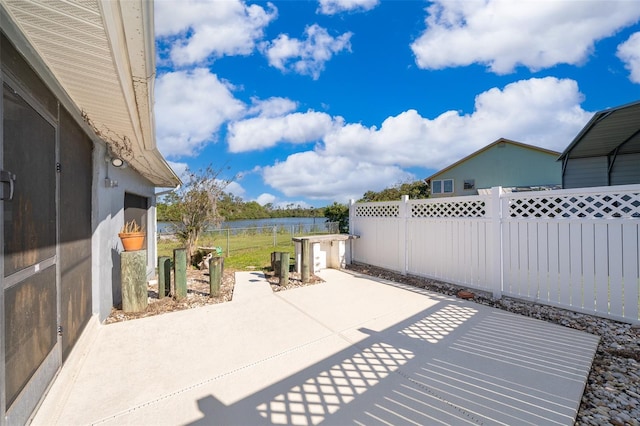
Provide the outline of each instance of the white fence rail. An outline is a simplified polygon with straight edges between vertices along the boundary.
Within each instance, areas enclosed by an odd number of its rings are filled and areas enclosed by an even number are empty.
[[[350,212],[351,233],[359,235],[359,239],[353,241],[353,260],[408,274],[432,278],[490,292],[496,297],[505,295],[633,323],[640,323],[639,309],[640,267],[640,185],[521,193],[503,193],[500,188],[493,188],[490,196],[462,197],[377,203],[353,203]]]

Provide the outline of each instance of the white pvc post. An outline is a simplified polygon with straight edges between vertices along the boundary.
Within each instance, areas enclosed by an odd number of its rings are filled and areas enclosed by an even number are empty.
[[[491,282],[493,297],[496,301],[502,297],[503,280],[502,251],[502,201],[501,197],[502,191],[502,186],[491,187],[491,209],[490,209],[492,229],[492,245],[491,249],[492,257],[492,263],[491,268],[492,274]]]
[[[408,212],[408,205],[409,195],[402,195],[399,207],[399,225],[398,234],[399,242],[398,247],[400,248],[399,259],[399,265],[402,275],[407,275],[408,267],[408,254],[409,248],[408,246],[409,242],[407,238],[407,230],[409,213]]]

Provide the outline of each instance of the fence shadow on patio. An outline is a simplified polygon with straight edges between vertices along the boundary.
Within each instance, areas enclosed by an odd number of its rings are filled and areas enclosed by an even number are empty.
[[[491,309],[477,309],[474,304],[440,296],[438,304],[380,332],[361,328],[357,331],[369,335],[334,355],[229,405],[225,405],[212,394],[196,401],[204,417],[191,425],[218,424],[393,424],[475,423],[488,424],[573,424],[599,338],[547,323]],[[269,362],[285,362],[290,352],[277,355],[240,371],[236,371],[222,380],[250,380],[264,375]],[[337,333],[340,338],[351,340],[346,333]]]

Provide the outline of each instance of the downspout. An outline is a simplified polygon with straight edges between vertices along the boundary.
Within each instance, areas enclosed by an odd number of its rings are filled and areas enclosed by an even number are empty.
[[[561,182],[563,190],[565,187],[565,177],[566,169],[568,162],[568,152],[567,154],[562,160],[562,182]]]
[[[154,194],[156,197],[168,194],[177,190],[180,189],[181,185],[179,184],[174,188],[172,188],[164,191],[158,192]]]

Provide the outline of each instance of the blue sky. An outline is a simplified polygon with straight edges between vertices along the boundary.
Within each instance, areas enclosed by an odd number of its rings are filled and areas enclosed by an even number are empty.
[[[229,166],[229,175],[239,176],[227,189],[247,201],[285,205],[321,206],[360,198],[367,190],[380,190],[398,183],[422,179],[501,137],[562,152],[596,111],[640,100],[640,0],[441,0],[437,1],[345,0],[248,2],[236,1],[155,0],[157,62],[155,116],[158,147],[178,173],[208,166]]]

